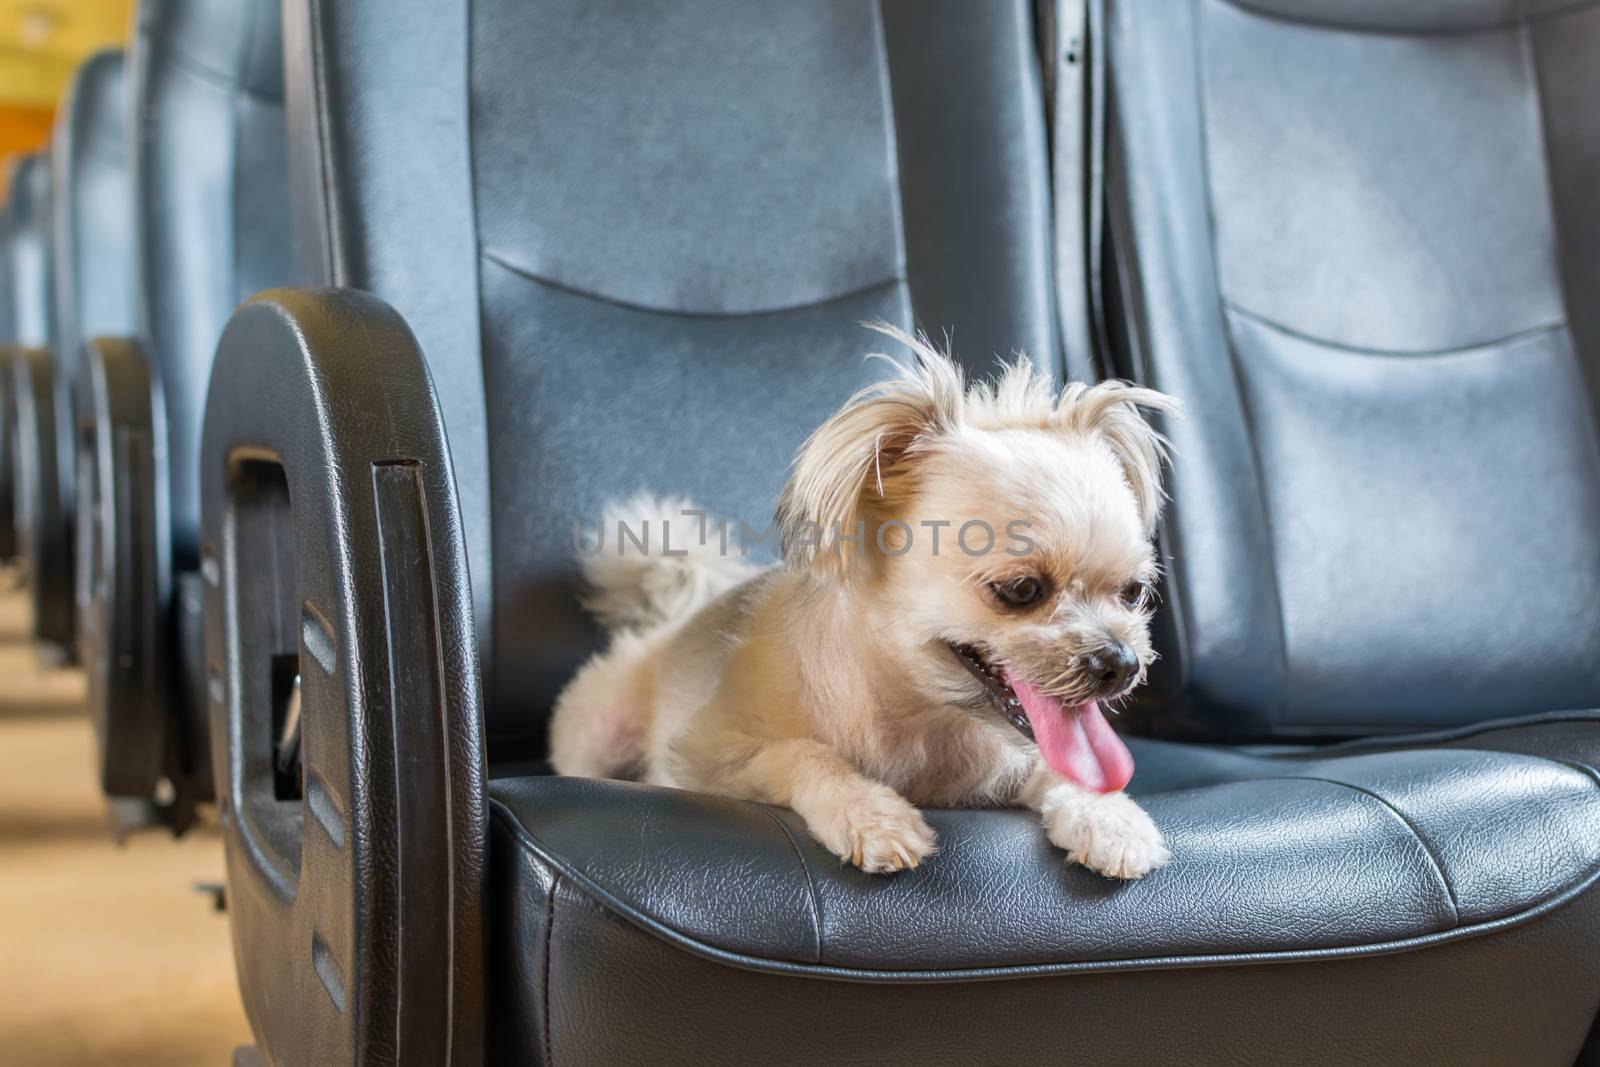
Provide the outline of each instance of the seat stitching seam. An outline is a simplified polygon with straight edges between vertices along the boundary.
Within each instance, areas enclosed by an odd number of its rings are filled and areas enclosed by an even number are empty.
[[[1567,329],[1569,324],[1565,318],[1524,328],[1499,336],[1452,346],[1428,349],[1384,349],[1339,342],[1298,329],[1240,304],[1231,298],[1223,297],[1222,302],[1226,309],[1294,339],[1343,353],[1397,359],[1437,359],[1478,354],[1491,354],[1486,351]]]
[[[766,803],[756,803],[758,807],[769,815],[781,830],[794,852],[806,879],[811,907],[816,950],[814,962],[821,964],[823,956],[823,932],[820,901],[812,873],[796,840],[786,824]]]
[[[1291,684],[1288,625],[1277,551],[1282,544],[1271,514],[1271,504],[1256,420],[1244,383],[1244,371],[1236,340],[1225,313],[1228,305],[1219,243],[1207,113],[1206,57],[1202,46],[1203,28],[1197,25],[1191,36],[1191,47],[1199,161],[1208,249],[1219,319],[1232,390],[1244,424],[1256,500],[1259,506],[1267,549],[1262,556],[1270,580],[1278,641],[1277,652],[1278,665],[1272,719],[1275,724],[1283,724],[1289,703]],[[1197,20],[1204,17],[1197,8],[1191,17]]]
[[[1522,54],[1527,67],[1535,115],[1535,127],[1539,141],[1549,226],[1553,247],[1553,264],[1563,312],[1567,314],[1574,301],[1573,286],[1570,282],[1568,243],[1563,236],[1561,201],[1557,194],[1556,161],[1551,149],[1553,140],[1539,46],[1528,22],[1520,27],[1519,38]],[[1572,372],[1578,381],[1587,385],[1590,392],[1600,395],[1600,385],[1586,370],[1578,354],[1575,335],[1567,353]],[[1600,430],[1591,418],[1585,421],[1591,446],[1591,458],[1600,464]],[[1519,0],[1519,7],[1525,16],[1527,0]]]
[[[1265,20],[1320,31],[1375,36],[1405,38],[1448,38],[1509,31],[1528,25],[1558,20],[1577,15],[1596,5],[1597,0],[1581,0],[1547,12],[1530,15],[1519,4],[1519,15],[1510,21],[1458,27],[1399,28],[1360,24],[1344,24],[1307,17],[1290,15],[1266,9],[1249,0],[1217,0],[1245,14]]]
[[[1570,767],[1578,771],[1594,781],[1596,785],[1600,785],[1600,769],[1592,765],[1579,761],[1550,756],[1548,757],[1534,757],[1545,759],[1555,763]]]
[[[166,56],[162,57],[167,65],[188,75],[207,82],[214,86],[229,90],[241,90],[243,81],[239,75],[225,72],[191,55],[181,48],[168,44]]]
[[[846,300],[905,282],[906,274],[899,273],[840,292],[797,303],[744,310],[716,311],[697,311],[655,306],[612,296],[557,280],[510,261],[493,249],[480,247],[480,256],[514,274],[548,288],[598,302],[634,311],[683,318],[738,318],[807,310]]]
[[[1265,758],[1282,760],[1340,758],[1348,754],[1365,754],[1389,752],[1405,749],[1436,748],[1456,741],[1473,739],[1496,731],[1552,724],[1579,723],[1600,726],[1600,714],[1580,712],[1547,713],[1531,717],[1501,719],[1441,730],[1415,731],[1384,736],[1371,736],[1316,746],[1303,752],[1274,753]],[[1480,751],[1501,751],[1493,748]]]
[[[282,108],[285,104],[281,96],[258,90],[245,83],[241,75],[236,76],[223,73],[173,47],[164,59],[171,67],[207,84],[235,96],[245,96],[262,103]]]
[[[1283,776],[1280,780],[1295,780],[1314,781],[1342,787],[1364,795],[1376,801],[1386,809],[1406,827],[1428,858],[1445,889],[1452,914],[1452,926],[1459,926],[1461,921],[1459,902],[1453,885],[1429,839],[1418,830],[1411,820],[1386,798],[1367,788],[1335,779],[1311,775]]]
[[[547,911],[545,940],[543,996],[544,1006],[544,1067],[553,1067],[551,998],[550,991],[551,986],[550,977],[557,892],[561,878],[561,871],[557,868],[552,868],[552,878]]]

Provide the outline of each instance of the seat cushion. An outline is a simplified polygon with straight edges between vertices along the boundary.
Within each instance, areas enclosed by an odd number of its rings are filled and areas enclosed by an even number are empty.
[[[889,878],[864,875],[821,850],[791,811],[637,784],[544,777],[504,778],[491,784],[495,1011],[519,1009],[520,1040],[548,1041],[560,1032],[564,975],[593,968],[592,948],[624,927],[653,944],[650,950],[789,977],[815,996],[819,979],[909,986],[1167,969],[1188,990],[1198,968],[1300,961],[1327,967],[1343,957],[1438,953],[1448,945],[1557,921],[1591,956],[1600,945],[1592,888],[1600,871],[1600,711],[1372,745],[1244,750],[1134,740],[1139,770],[1132,787],[1170,838],[1174,863],[1141,882],[1119,885],[1067,863],[1046,841],[1034,814],[1015,811],[933,811],[942,851],[916,872]],[[1537,1041],[1571,1058],[1600,1000],[1598,976]],[[556,946],[558,906],[586,949],[564,953]],[[1484,1033],[1485,1020],[1463,1020],[1484,1051],[1507,1035]],[[1478,975],[1495,989],[1513,971]]]

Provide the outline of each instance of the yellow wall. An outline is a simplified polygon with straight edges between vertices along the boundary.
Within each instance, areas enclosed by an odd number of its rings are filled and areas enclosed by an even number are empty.
[[[94,50],[126,40],[132,12],[132,0],[0,0],[0,156],[41,146],[47,138],[54,109],[79,62]]]

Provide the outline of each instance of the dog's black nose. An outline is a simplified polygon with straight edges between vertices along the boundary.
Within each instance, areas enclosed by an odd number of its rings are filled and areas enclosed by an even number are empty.
[[[1137,656],[1129,645],[1120,641],[1114,641],[1108,645],[1088,655],[1085,661],[1085,670],[1096,682],[1099,693],[1108,694],[1119,692],[1138,671],[1139,663]]]

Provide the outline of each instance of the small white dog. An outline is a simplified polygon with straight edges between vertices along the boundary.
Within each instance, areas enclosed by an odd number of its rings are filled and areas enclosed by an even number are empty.
[[[640,497],[609,509],[599,550],[584,561],[593,611],[613,632],[611,644],[584,666],[557,702],[551,729],[551,758],[559,774],[631,778],[791,807],[826,849],[871,873],[915,868],[937,845],[917,807],[1024,806],[1041,812],[1048,838],[1072,859],[1108,877],[1138,878],[1168,861],[1169,853],[1152,819],[1121,791],[1132,774],[1132,757],[1100,709],[1140,684],[1153,654],[1147,628],[1158,567],[1151,543],[1163,498],[1159,480],[1166,443],[1137,410],[1175,411],[1173,399],[1116,381],[1055,390],[1020,359],[994,383],[965,387],[961,370],[926,341],[885,329],[917,354],[916,366],[857,394],[809,438],[797,458],[777,510],[785,563],[759,571],[741,557],[740,546],[683,502]]]

